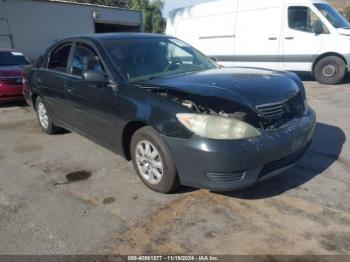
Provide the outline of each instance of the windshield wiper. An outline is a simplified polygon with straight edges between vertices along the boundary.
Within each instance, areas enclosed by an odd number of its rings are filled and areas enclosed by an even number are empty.
[[[132,80],[129,82],[134,83],[141,83],[145,81],[151,80],[159,78],[160,77],[153,76],[152,76],[138,80]]]
[[[143,78],[139,80],[131,80],[130,82],[134,83],[138,83],[142,82],[159,78],[168,77],[172,77],[180,75],[185,75],[190,74],[195,72],[204,71],[201,69],[195,69],[193,70],[183,71],[177,72],[173,74],[169,74],[158,76],[151,76]]]

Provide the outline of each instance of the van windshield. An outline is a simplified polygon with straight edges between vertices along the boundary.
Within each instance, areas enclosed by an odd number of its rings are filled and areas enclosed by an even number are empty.
[[[123,77],[131,82],[145,81],[151,79],[204,70],[211,69],[216,67],[215,63],[195,49],[187,44],[175,38],[160,38],[141,38],[122,40],[112,40],[106,41],[103,43],[119,72]]]
[[[331,24],[336,28],[350,28],[350,23],[335,9],[330,5],[328,4],[315,4],[316,7]]]

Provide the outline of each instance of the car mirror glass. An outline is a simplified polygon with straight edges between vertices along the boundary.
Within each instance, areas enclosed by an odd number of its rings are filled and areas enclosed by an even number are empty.
[[[105,74],[101,72],[88,70],[83,72],[83,78],[86,82],[97,83],[108,83],[108,80]]]

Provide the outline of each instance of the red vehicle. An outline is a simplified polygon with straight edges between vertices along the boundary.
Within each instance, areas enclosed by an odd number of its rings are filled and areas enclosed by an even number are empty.
[[[20,52],[16,50],[6,49],[0,49],[0,103],[2,102],[22,100],[23,98],[22,92],[23,88],[23,67],[30,64],[30,61]]]

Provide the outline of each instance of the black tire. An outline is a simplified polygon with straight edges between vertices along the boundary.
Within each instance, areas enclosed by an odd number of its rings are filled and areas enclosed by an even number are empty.
[[[62,131],[63,130],[59,127],[55,126],[50,117],[47,110],[45,105],[40,97],[38,97],[35,102],[35,106],[37,118],[40,126],[43,131],[48,134],[56,134]],[[45,109],[47,117],[47,125],[45,124],[43,124],[43,122],[40,118],[40,113],[39,111],[42,106]]]
[[[316,64],[314,68],[314,76],[316,80],[320,83],[330,85],[335,85],[341,83],[344,78],[346,74],[346,63],[340,57],[334,56],[329,56],[319,60]]]
[[[136,131],[133,136],[131,140],[130,149],[132,161],[136,171],[138,175],[144,184],[151,189],[157,192],[166,194],[172,192],[179,185],[178,181],[176,168],[174,158],[173,160],[172,154],[167,144],[157,131],[150,127],[146,126]],[[151,143],[154,148],[158,151],[163,168],[162,176],[160,180],[157,184],[153,184],[149,182],[145,179],[141,173],[140,168],[137,162],[136,149],[139,145],[145,141]]]

